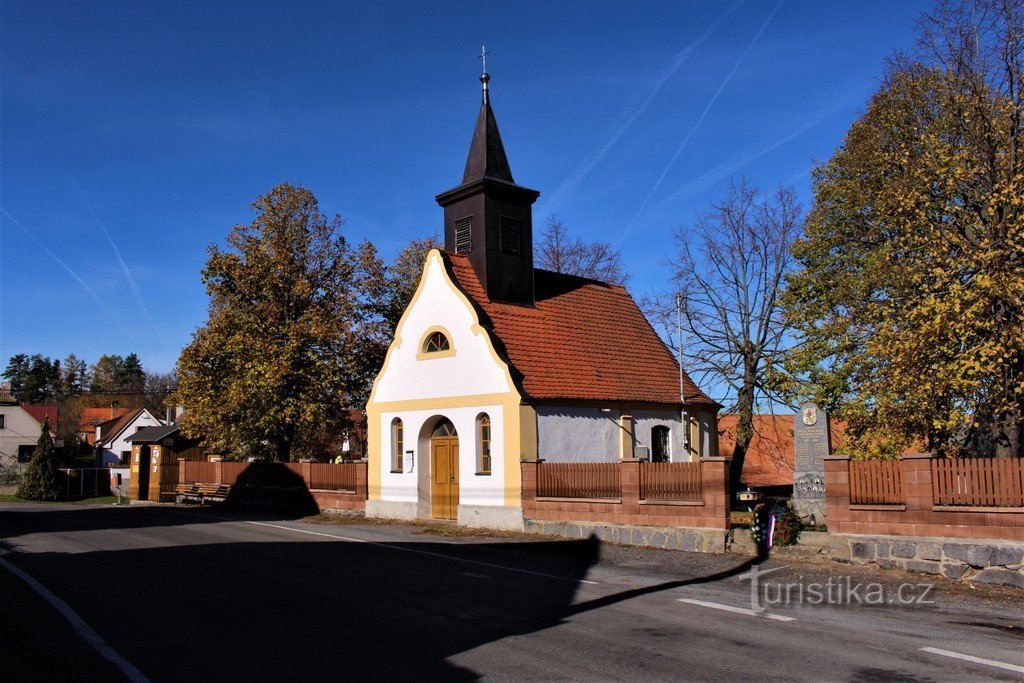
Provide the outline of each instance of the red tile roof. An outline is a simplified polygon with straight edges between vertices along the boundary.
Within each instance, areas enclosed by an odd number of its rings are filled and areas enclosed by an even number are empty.
[[[79,432],[94,432],[95,428],[98,424],[112,420],[120,417],[134,409],[118,407],[114,408],[108,407],[100,407],[96,408],[83,408],[79,423]]]
[[[535,269],[535,307],[491,302],[467,257],[442,253],[454,280],[462,290],[480,308],[482,325],[490,330],[498,351],[509,361],[518,384],[529,397],[536,399],[572,399],[679,404],[679,371],[673,352],[662,342],[625,288],[593,280]],[[696,404],[717,405],[696,386],[688,376],[684,376],[685,400]]]
[[[41,425],[45,418],[49,417],[49,424],[51,431],[55,431],[57,426],[58,416],[58,409],[56,405],[21,405],[20,407]]]

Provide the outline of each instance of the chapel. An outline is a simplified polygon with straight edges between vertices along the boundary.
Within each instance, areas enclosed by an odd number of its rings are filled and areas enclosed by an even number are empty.
[[[368,438],[368,516],[408,519],[453,519],[464,525],[522,529],[521,461],[540,459],[551,462],[613,462],[634,457],[676,462],[718,455],[717,414],[721,406],[701,391],[679,365],[624,287],[534,267],[532,208],[540,193],[515,182],[490,101],[489,74],[482,74],[482,99],[461,184],[436,196],[444,217],[444,249],[429,252],[417,290],[400,321],[366,407]]]

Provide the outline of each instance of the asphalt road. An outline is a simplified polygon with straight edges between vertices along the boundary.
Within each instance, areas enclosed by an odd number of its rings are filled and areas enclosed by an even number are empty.
[[[57,596],[109,648],[149,680],[469,679],[704,680],[1024,680],[1024,597],[1011,591],[973,591],[945,582],[929,592],[930,604],[814,605],[809,594],[811,583],[885,581],[873,595],[894,598],[898,580],[927,583],[927,577],[874,572],[832,564],[768,563],[758,568],[777,570],[760,580],[759,594],[775,600],[770,583],[804,586],[803,602],[791,588],[789,604],[769,605],[766,612],[751,612],[751,585],[741,558],[618,548],[589,540],[438,537],[406,525],[322,524],[159,506],[106,507],[44,506],[0,504],[0,675],[6,680],[118,680],[125,671],[99,654],[70,622],[11,569],[30,577]],[[924,589],[910,588],[901,597],[912,598]]]

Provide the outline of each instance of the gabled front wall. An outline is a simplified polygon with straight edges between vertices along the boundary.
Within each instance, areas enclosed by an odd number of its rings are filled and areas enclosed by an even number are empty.
[[[464,507],[518,507],[520,503],[520,396],[513,383],[507,365],[500,359],[469,300],[453,283],[444,266],[440,253],[434,250],[428,255],[417,291],[399,323],[383,367],[376,380],[367,407],[369,451],[368,493],[369,497],[368,514],[377,508],[391,516],[430,516],[429,474],[430,434],[441,417],[451,420],[459,436],[460,521]],[[490,416],[492,469],[491,475],[477,476],[478,443],[476,421],[481,412]],[[403,421],[404,451],[411,451],[401,472],[392,472],[392,424],[396,417]],[[452,351],[429,355],[422,353],[422,344],[429,331],[443,331],[451,342]],[[383,501],[376,507],[371,501]]]

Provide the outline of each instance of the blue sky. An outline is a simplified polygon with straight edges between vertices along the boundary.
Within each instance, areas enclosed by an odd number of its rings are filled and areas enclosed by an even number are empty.
[[[832,154],[878,84],[887,55],[912,43],[914,17],[930,3],[882,2],[546,2],[347,3],[343,2],[52,2],[4,0],[0,13],[0,360],[22,351],[61,358],[72,352],[92,362],[101,354],[138,352],[147,368],[167,372],[207,314],[200,274],[208,244],[221,242],[233,224],[251,220],[250,201],[283,180],[312,188],[326,212],[343,214],[350,240],[371,239],[388,257],[412,238],[439,232],[443,215],[432,197],[459,182],[479,102],[479,45],[487,43],[494,105],[516,181],[542,191],[533,216],[538,227],[554,212],[581,237],[616,242],[633,277],[630,288],[636,296],[664,286],[671,231],[723,196],[730,177],[744,174],[762,188],[792,183],[806,204],[810,198],[809,169]]]

